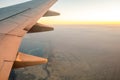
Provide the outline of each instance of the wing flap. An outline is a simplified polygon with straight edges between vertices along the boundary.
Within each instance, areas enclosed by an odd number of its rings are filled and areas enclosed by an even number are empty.
[[[7,35],[3,34],[1,37],[0,44],[0,80],[7,80],[9,76],[12,66],[16,58],[18,50],[22,37],[19,37],[11,35]]]
[[[13,62],[8,61],[4,61],[3,63],[2,61],[2,66],[4,67],[0,67],[0,80],[8,80],[9,75],[11,70],[11,68],[13,64]],[[0,64],[1,64],[1,63],[0,62]]]
[[[16,53],[18,50],[22,37],[19,37],[11,35],[4,35],[4,36],[0,42],[0,59],[11,61],[14,61],[16,57]]]

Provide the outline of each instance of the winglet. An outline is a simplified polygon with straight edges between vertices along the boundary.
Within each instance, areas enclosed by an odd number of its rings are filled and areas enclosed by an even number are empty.
[[[26,54],[19,52],[18,56],[17,57],[15,62],[14,63],[13,68],[20,68],[30,66],[42,64],[47,63],[48,60],[44,58],[34,56]]]

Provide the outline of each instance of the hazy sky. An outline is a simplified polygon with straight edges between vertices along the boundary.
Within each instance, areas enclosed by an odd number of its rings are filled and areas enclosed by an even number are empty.
[[[56,22],[56,20],[63,21],[75,21],[73,22],[78,21],[76,22],[85,21],[103,21],[101,22],[108,21],[106,22],[110,21],[114,21],[115,23],[115,21],[119,22],[120,20],[120,0],[58,0],[58,2],[50,9],[55,10],[61,13],[61,16],[48,18],[54,22]],[[46,20],[45,17],[44,20]]]
[[[79,22],[83,21],[81,22],[92,21],[90,22],[98,21],[102,21],[102,22],[106,21],[110,22],[108,21],[120,22],[120,0],[58,0],[56,4],[50,9],[53,10],[54,10],[61,13],[61,15],[56,17],[42,18],[42,22],[49,23],[55,23],[72,22]],[[0,0],[0,8],[1,6],[3,7],[7,4],[11,5],[13,4],[17,2],[18,3],[26,2],[27,1],[32,1],[30,0],[14,0],[14,3],[13,2],[13,0]]]

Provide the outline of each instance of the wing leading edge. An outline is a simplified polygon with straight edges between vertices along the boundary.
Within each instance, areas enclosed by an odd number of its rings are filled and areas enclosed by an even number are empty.
[[[28,2],[26,2],[22,4],[15,5],[0,9],[0,80],[8,80],[9,75],[11,71],[12,67],[19,67],[29,66],[30,64],[34,65],[35,64],[46,63],[47,61],[47,59],[35,57],[33,56],[24,55],[23,53],[19,53],[18,50],[20,44],[23,36],[31,29],[33,25],[35,25],[38,19],[41,18],[56,1],[57,0],[33,0],[27,3]],[[32,58],[36,59],[31,61],[30,62],[29,58],[33,57]],[[24,57],[27,57],[25,60]],[[18,64],[19,62],[19,66]],[[37,61],[39,62],[36,62]],[[14,63],[14,66],[13,65]]]

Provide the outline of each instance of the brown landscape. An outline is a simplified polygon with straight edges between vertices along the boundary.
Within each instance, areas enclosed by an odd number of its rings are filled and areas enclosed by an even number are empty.
[[[26,35],[22,43],[20,50],[21,51],[31,54],[48,58],[49,62],[47,64],[24,68],[16,70],[15,69],[16,76],[16,80],[120,80],[120,33],[120,29],[119,27],[111,26],[100,26],[102,27],[95,25],[88,26],[82,25],[76,25],[72,26],[57,26],[53,32],[49,32],[33,34]],[[23,47],[29,47],[27,48],[23,49],[25,48]]]

